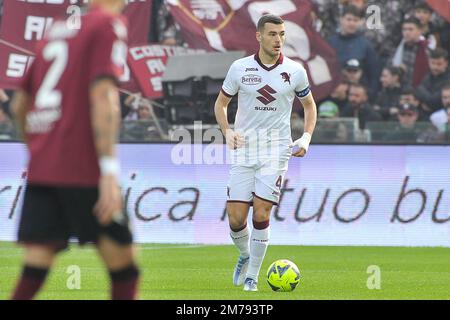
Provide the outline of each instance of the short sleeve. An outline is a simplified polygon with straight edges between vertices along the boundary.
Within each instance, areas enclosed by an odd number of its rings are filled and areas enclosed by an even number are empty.
[[[236,69],[236,65],[237,64],[233,63],[228,71],[222,87],[222,93],[226,95],[227,97],[231,97],[237,94],[239,90],[238,76],[237,75]]]
[[[301,99],[307,96],[310,92],[311,91],[307,73],[303,66],[299,72],[299,75],[297,80],[298,82],[296,87],[295,88],[295,92],[297,97]]]
[[[89,79],[91,83],[99,78],[106,77],[111,78],[118,82],[119,77],[123,74],[124,68],[126,62],[127,48],[127,30],[125,25],[119,20],[108,19],[98,27],[92,41],[92,51],[89,57],[90,59],[90,74]]]

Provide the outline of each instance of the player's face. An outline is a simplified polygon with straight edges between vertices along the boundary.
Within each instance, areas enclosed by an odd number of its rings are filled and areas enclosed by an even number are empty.
[[[271,57],[277,57],[281,52],[282,47],[285,41],[285,28],[284,24],[279,24],[281,25],[270,23],[266,23],[262,31],[257,33],[257,39],[260,44],[261,49],[263,50],[265,54]]]

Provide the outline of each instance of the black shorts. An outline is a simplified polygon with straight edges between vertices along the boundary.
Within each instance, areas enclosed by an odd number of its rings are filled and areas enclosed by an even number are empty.
[[[120,245],[128,245],[132,243],[132,235],[129,226],[129,219],[124,209],[122,220],[113,222],[106,226],[101,226],[93,212],[94,206],[98,199],[98,188],[74,187],[59,187],[35,185],[27,185],[25,193],[18,233],[18,242],[26,244],[39,244],[51,246],[56,252],[67,248],[69,239],[73,237],[77,238],[80,244],[91,243],[96,243],[100,235],[106,235]]]

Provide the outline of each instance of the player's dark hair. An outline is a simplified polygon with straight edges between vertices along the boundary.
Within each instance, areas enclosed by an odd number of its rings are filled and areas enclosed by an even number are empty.
[[[353,5],[346,5],[343,9],[341,16],[342,17],[343,17],[349,14],[354,16],[360,18],[360,19],[364,17],[364,14],[362,10],[357,7]]]
[[[436,48],[436,49],[431,51],[429,55],[429,58],[432,59],[438,59],[442,58],[446,60],[446,61],[450,61],[449,60],[448,52],[445,49],[441,48]]]
[[[419,19],[413,16],[409,17],[403,21],[402,25],[407,24],[412,24],[416,25],[420,30],[422,27],[422,25]]]
[[[278,25],[284,24],[284,20],[280,17],[275,15],[269,14],[262,16],[259,20],[257,24],[257,31],[261,31],[263,30],[266,23],[270,23]]]

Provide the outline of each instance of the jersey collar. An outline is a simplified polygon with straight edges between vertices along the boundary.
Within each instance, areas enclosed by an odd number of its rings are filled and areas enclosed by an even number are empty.
[[[265,66],[262,62],[259,57],[259,52],[254,55],[254,58],[261,67],[267,71],[270,71],[277,67],[278,65],[283,63],[284,57],[282,53],[281,52],[279,58],[275,64],[270,67]]]

